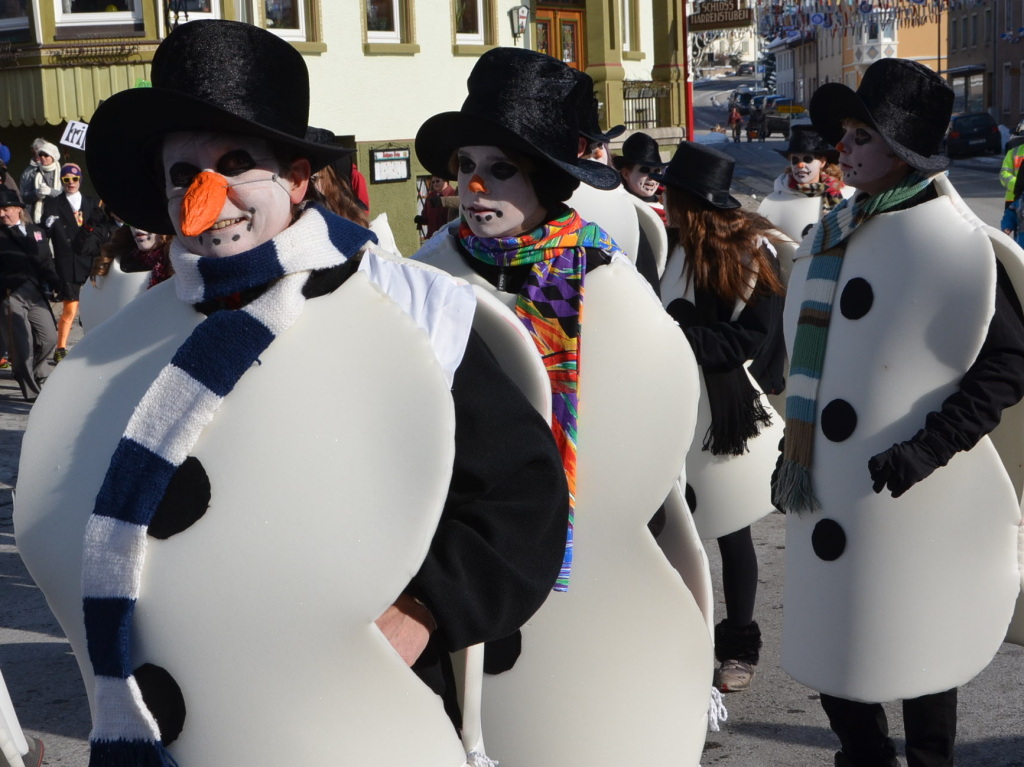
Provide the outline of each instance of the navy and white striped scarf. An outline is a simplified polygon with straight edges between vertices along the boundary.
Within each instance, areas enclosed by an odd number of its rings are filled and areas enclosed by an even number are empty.
[[[202,258],[177,247],[171,253],[177,297],[191,305],[266,285],[271,287],[240,310],[215,312],[197,326],[152,383],[134,411],[112,457],[86,529],[83,562],[83,602],[89,656],[95,675],[95,718],[90,739],[90,767],[166,767],[176,764],[166,749],[156,720],[145,704],[132,669],[131,627],[145,559],[148,528],[171,480],[226,397],[272,342],[294,323],[304,308],[303,288],[311,271],[342,264],[375,236],[367,230],[316,207],[310,207],[278,237],[246,253],[224,258]]]

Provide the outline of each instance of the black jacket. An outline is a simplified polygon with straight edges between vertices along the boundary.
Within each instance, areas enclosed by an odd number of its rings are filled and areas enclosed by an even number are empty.
[[[91,273],[92,259],[89,255],[83,255],[75,245],[75,241],[80,229],[75,214],[64,193],[56,197],[44,200],[42,218],[45,223],[51,217],[56,218],[47,228],[53,244],[53,252],[57,274],[62,282],[80,285],[85,283]],[[82,194],[81,211],[83,221],[89,221],[99,204],[98,199]]]
[[[0,226],[0,291],[15,290],[27,281],[35,285],[44,295],[49,288],[56,285],[58,281],[44,230],[32,224],[27,224],[24,235],[17,226]]]

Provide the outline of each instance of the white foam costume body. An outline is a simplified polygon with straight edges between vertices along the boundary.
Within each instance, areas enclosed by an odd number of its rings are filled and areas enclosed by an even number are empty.
[[[83,331],[87,333],[113,315],[131,301],[144,293],[147,289],[151,275],[151,271],[126,272],[121,269],[116,259],[111,265],[107,275],[94,277],[86,282],[81,289],[79,312]]]
[[[818,222],[823,214],[822,196],[810,197],[788,187],[789,174],[785,172],[775,179],[773,191],[763,199],[758,207],[757,212],[772,222],[778,230],[798,245],[802,240],[809,229]],[[788,284],[795,248],[784,243],[778,248],[780,271],[784,285]],[[847,185],[841,190],[844,198],[852,197],[856,192],[854,188]]]
[[[610,190],[601,190],[582,183],[573,193],[567,204],[572,208],[586,221],[596,223],[612,236],[613,240],[635,265],[643,241],[651,250],[658,275],[663,274],[668,254],[667,232],[664,225],[657,213],[646,203],[620,186]]]
[[[703,372],[700,376],[700,397],[697,415],[697,425],[686,459],[685,474],[680,478],[693,506],[693,518],[702,539],[715,539],[746,527],[774,510],[770,495],[770,479],[778,454],[778,445],[784,429],[784,420],[773,412],[771,424],[762,427],[759,435],[747,441],[747,452],[740,456],[716,455],[702,449],[704,438],[711,424],[711,414]],[[670,256],[661,284],[661,299],[665,307],[679,297],[694,303],[694,288],[684,277],[686,254],[678,245]],[[748,374],[751,384],[759,393],[762,406],[770,412],[772,406],[756,381]],[[731,320],[736,321],[746,304],[738,300]]]
[[[180,765],[253,765],[282,759],[316,765],[388,763],[457,767],[467,758],[438,697],[413,674],[373,623],[406,587],[426,555],[446,497],[454,452],[454,414],[449,385],[474,311],[472,293],[441,275],[437,282],[416,277],[432,272],[366,253],[357,272],[333,293],[307,301],[300,317],[240,380],[190,452],[201,461],[211,481],[211,507],[197,523],[164,541],[149,537],[133,629],[134,664],[151,662],[168,670],[181,687],[187,708],[184,730],[168,749]],[[87,654],[82,612],[82,536],[112,453],[138,400],[204,316],[175,296],[174,278],[148,291],[82,340],[55,372],[32,414],[22,453],[15,520],[21,554],[75,649],[93,706],[95,677]],[[396,444],[417,460],[395,463]],[[359,333],[337,333],[338,327],[359,327]]]
[[[876,215],[850,237],[837,287],[817,405],[812,477],[821,510],[787,516],[782,665],[794,678],[816,690],[851,700],[881,702],[943,691],[967,682],[989,662],[1003,639],[1021,584],[1017,561],[1020,502],[988,436],[894,500],[887,491],[875,495],[867,466],[869,458],[917,434],[929,412],[938,410],[976,358],[994,311],[996,263],[987,233],[958,214],[941,174],[935,182],[941,196],[906,210]],[[786,304],[784,326],[790,354],[810,258],[808,236],[797,254]],[[851,434],[840,440],[828,439],[822,427],[822,410],[842,399],[857,416]],[[859,292],[858,310],[846,317],[839,307],[845,290]]]
[[[488,755],[502,763],[549,767],[576,764],[613,767],[635,762],[639,749],[645,759],[695,767],[704,745],[713,662],[710,630],[710,578],[702,548],[682,502],[666,503],[665,554],[645,525],[664,500],[674,492],[696,415],[697,368],[688,345],[641,277],[624,258],[586,274],[584,306],[585,322],[581,342],[574,557],[568,592],[554,592],[522,630],[522,653],[511,670],[484,678],[482,716]],[[449,228],[434,236],[415,257],[457,275],[512,307],[517,295],[497,291],[464,262]],[[675,569],[669,557],[685,559]],[[532,340],[521,340],[536,355]]]

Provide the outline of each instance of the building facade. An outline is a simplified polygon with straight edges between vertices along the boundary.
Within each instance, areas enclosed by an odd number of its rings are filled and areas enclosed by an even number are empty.
[[[121,90],[147,84],[154,50],[175,25],[203,18],[230,19],[263,26],[290,41],[305,57],[311,80],[311,124],[332,130],[342,143],[358,148],[357,164],[370,183],[371,215],[387,211],[400,250],[408,255],[418,247],[420,232],[412,222],[425,188],[425,170],[417,163],[412,143],[420,123],[435,113],[459,108],[465,96],[465,82],[479,55],[495,46],[519,46],[547,52],[593,76],[605,126],[623,122],[635,83],[646,83],[656,94],[652,119],[658,124],[682,126],[685,113],[685,20],[678,0],[181,0],[1,0],[0,11],[0,141],[12,148],[11,172],[17,174],[29,163],[29,143],[39,135],[57,144],[68,121],[88,122],[98,102]],[[83,152],[62,146],[65,157],[81,162]],[[138,119],[159,119],[158,115],[140,115]]]

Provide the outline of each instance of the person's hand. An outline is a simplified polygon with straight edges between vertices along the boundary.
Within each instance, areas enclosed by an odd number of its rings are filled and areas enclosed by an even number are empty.
[[[880,494],[883,489],[889,489],[893,498],[898,498],[915,484],[928,477],[935,469],[945,465],[945,461],[940,460],[922,438],[923,430],[912,440],[896,444],[887,450],[872,457],[868,462],[868,468],[873,484],[873,491]]]
[[[57,220],[57,216],[50,215],[46,218],[44,223],[44,227],[48,229],[52,227],[53,223]]]
[[[54,190],[45,183],[39,186],[37,190],[40,198],[51,196]]]
[[[1003,229],[1003,232],[1008,235],[1012,236],[1013,234],[1013,230],[1011,229]]]
[[[421,603],[409,596],[403,594],[374,622],[384,636],[407,664],[411,667],[422,653],[436,624],[429,610]]]
[[[678,298],[670,302],[666,310],[667,312],[680,326],[684,330],[699,324],[699,318],[695,304],[686,299],[682,298]]]

